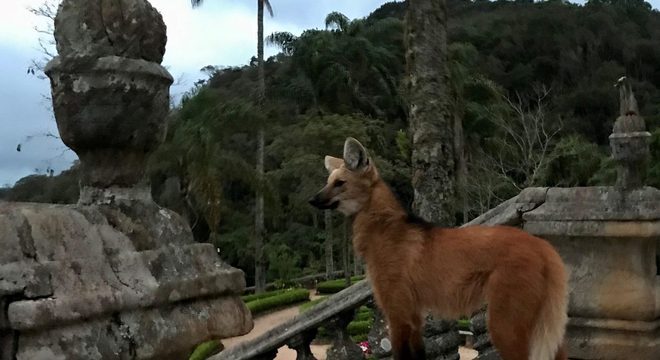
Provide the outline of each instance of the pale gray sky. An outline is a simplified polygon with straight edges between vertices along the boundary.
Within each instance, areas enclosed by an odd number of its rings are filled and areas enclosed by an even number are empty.
[[[34,173],[36,168],[42,172],[49,167],[59,171],[68,168],[76,156],[57,139],[38,135],[49,133],[57,134],[56,125],[43,95],[49,93],[49,82],[25,73],[32,59],[41,57],[38,48],[38,35],[34,28],[44,22],[27,11],[27,7],[37,7],[45,0],[4,0],[0,6],[0,186],[13,183],[22,177]],[[242,0],[207,0],[201,8],[193,10],[188,0],[149,0],[161,12],[168,28],[168,45],[163,65],[169,68],[175,78],[183,78],[183,84],[172,89],[173,94],[179,94],[190,88],[195,81],[203,76],[198,70],[207,65],[228,66],[246,64],[256,52],[256,1]],[[329,12],[339,11],[351,18],[364,17],[388,0],[272,0],[275,16],[265,20],[265,35],[277,31],[289,31],[296,34],[307,28],[322,28],[324,19]],[[16,151],[17,143],[24,143],[21,153]],[[277,49],[267,49],[267,55],[273,55]]]

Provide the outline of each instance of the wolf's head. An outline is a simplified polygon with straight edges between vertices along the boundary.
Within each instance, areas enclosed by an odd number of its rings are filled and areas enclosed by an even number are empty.
[[[347,216],[355,214],[364,208],[370,198],[372,186],[378,179],[378,173],[366,150],[356,139],[350,137],[345,141],[343,159],[330,156],[325,156],[325,166],[329,173],[326,185],[310,200],[310,204],[320,209],[336,209]]]

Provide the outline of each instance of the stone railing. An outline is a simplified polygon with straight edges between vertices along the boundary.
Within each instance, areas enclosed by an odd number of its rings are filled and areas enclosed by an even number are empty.
[[[346,328],[354,315],[355,309],[369,302],[372,295],[371,287],[368,281],[364,280],[332,296],[305,312],[274,328],[252,340],[226,350],[210,359],[215,360],[223,360],[274,359],[279,348],[286,345],[297,351],[297,360],[314,359],[309,346],[316,336],[317,330],[320,326],[326,326],[333,334],[333,343],[327,359],[353,359],[361,357],[361,349],[351,341]],[[335,353],[334,357],[330,353]]]

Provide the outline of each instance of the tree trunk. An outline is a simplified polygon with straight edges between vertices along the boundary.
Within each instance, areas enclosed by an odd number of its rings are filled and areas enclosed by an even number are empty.
[[[349,253],[349,246],[351,246],[351,242],[349,234],[350,234],[350,227],[351,225],[347,218],[344,218],[343,229],[342,257],[343,263],[343,269],[346,286],[350,286],[351,282],[350,266]]]
[[[446,0],[410,0],[406,17],[406,53],[409,93],[409,115],[413,149],[412,158],[412,183],[414,190],[414,199],[413,208],[416,214],[426,220],[443,225],[455,225],[454,209],[455,205],[455,180],[456,172],[453,136],[454,130],[449,101],[447,58]]]
[[[414,191],[413,210],[420,218],[446,226],[455,226],[456,191],[455,186],[457,170],[455,152],[457,145],[454,141],[456,125],[451,109],[447,64],[446,0],[409,0],[406,16],[406,55],[409,86],[409,109],[410,133],[412,137],[412,183]],[[455,323],[445,323],[427,319],[424,334],[428,359],[459,359],[458,350],[460,339]]]
[[[464,113],[461,108],[455,109],[454,120],[454,150],[456,158],[456,163],[457,167],[456,178],[457,197],[460,201],[461,205],[462,219],[463,224],[468,223],[468,211],[467,182],[467,165],[465,149],[465,143],[463,127],[463,123]]]
[[[334,240],[333,231],[333,227],[332,214],[330,210],[324,210],[325,222],[325,230],[326,234],[325,245],[326,274],[326,278],[329,279],[331,278],[333,271],[334,264],[333,259],[333,238]]]
[[[258,185],[256,193],[255,212],[255,292],[258,293],[265,291],[266,282],[265,271],[266,264],[263,251],[265,234],[264,217],[264,199],[263,195],[264,181],[264,157],[265,137],[264,124],[259,124],[257,135],[257,157],[256,161],[257,181]],[[264,12],[264,5],[263,0],[257,0],[258,6],[258,37],[257,41],[258,75],[257,103],[259,107],[263,107],[265,100],[264,48],[263,28]]]

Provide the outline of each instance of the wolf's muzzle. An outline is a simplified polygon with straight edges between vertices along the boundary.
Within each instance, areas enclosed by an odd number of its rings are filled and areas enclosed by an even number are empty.
[[[317,194],[317,195],[311,198],[308,202],[313,206],[319,209],[336,209],[338,205],[338,201],[331,202],[330,200],[324,199],[321,198],[320,194]]]

